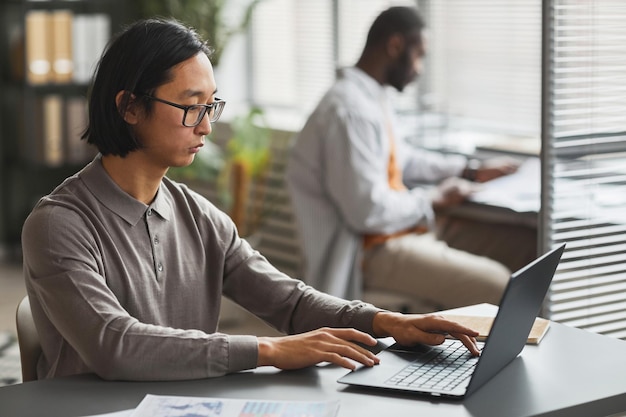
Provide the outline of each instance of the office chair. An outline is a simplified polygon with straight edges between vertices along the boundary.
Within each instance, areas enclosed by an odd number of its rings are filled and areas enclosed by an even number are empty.
[[[18,305],[16,313],[16,324],[21,364],[23,382],[25,382],[37,380],[37,363],[42,351],[39,338],[33,319],[30,307],[28,296],[25,296]]]

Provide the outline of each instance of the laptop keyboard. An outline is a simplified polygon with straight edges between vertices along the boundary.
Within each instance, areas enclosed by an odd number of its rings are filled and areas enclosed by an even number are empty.
[[[394,386],[409,387],[419,387],[427,389],[446,391],[451,391],[463,383],[468,383],[478,361],[478,357],[472,356],[464,345],[457,340],[448,339],[443,344],[425,352],[417,359],[388,380],[386,384]]]

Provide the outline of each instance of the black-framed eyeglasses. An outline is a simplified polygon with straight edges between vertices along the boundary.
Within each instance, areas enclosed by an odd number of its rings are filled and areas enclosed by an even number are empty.
[[[144,97],[184,110],[182,124],[187,127],[194,127],[201,123],[205,115],[208,111],[209,121],[212,123],[218,120],[224,108],[226,101],[225,101],[216,97],[213,103],[207,104],[181,105],[146,94],[140,94]]]

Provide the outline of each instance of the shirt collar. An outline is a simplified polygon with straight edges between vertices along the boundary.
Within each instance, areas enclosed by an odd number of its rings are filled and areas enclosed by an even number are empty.
[[[355,66],[351,67],[347,67],[342,69],[341,73],[344,78],[350,79],[360,84],[361,90],[367,92],[367,94],[378,100],[382,100],[384,102],[388,99],[387,88],[381,84],[363,70]]]
[[[172,208],[171,203],[172,199],[168,197],[168,192],[165,186],[161,183],[154,201],[149,206],[135,199],[120,188],[111,178],[103,167],[100,153],[78,174],[89,190],[98,200],[102,204],[110,210],[115,213],[131,225],[135,226],[144,215],[149,208],[166,220],[170,219]]]

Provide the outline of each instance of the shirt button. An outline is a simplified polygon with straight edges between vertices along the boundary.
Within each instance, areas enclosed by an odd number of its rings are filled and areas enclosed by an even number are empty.
[[[163,266],[160,262],[157,266],[157,270],[160,272],[164,271],[163,270]]]
[[[148,216],[152,216],[152,209],[148,209],[147,214]]]
[[[158,245],[159,244],[159,240],[158,237],[154,237],[153,241],[154,243],[154,245]]]

